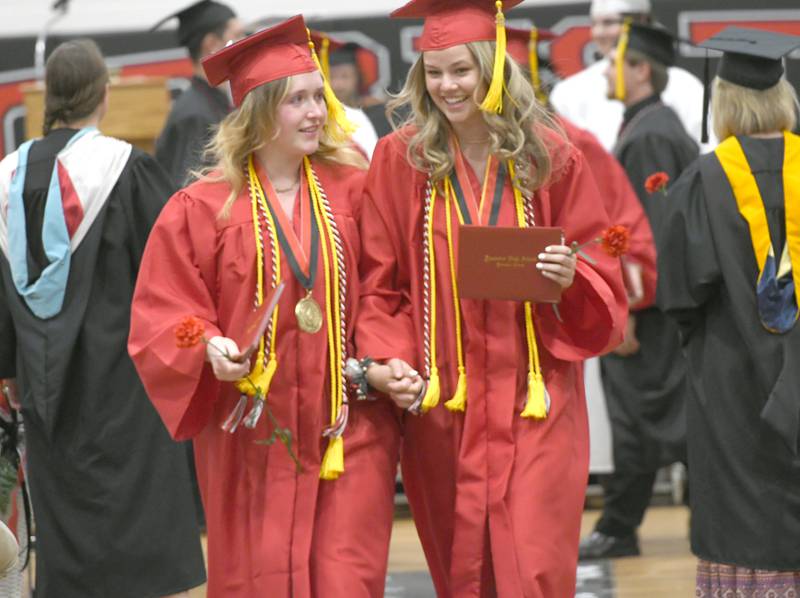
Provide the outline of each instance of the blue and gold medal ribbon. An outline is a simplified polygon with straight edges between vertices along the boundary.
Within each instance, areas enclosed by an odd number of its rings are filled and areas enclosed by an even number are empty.
[[[785,148],[783,171],[786,241],[782,250],[780,261],[776,261],[774,245],[770,235],[764,203],[755,178],[739,141],[734,137],[728,138],[716,148],[715,153],[731,186],[740,213],[748,225],[759,274],[756,283],[757,308],[762,325],[773,334],[785,333],[793,327],[800,314],[797,292],[800,282],[800,137],[787,132],[784,134]]]

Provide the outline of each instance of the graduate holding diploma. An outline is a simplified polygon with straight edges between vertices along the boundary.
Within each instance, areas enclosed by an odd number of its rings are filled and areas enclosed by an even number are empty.
[[[400,405],[421,412],[405,418],[402,462],[404,485],[439,597],[489,596],[543,596],[558,598],[574,595],[579,528],[588,471],[589,444],[581,362],[618,344],[626,315],[626,301],[618,261],[592,245],[585,247],[591,263],[558,242],[532,253],[539,271],[562,290],[557,314],[552,305],[518,301],[461,299],[458,289],[459,226],[467,224],[515,228],[561,227],[567,243],[596,239],[609,224],[593,179],[582,157],[547,117],[518,66],[505,57],[504,12],[519,2],[414,0],[393,13],[393,17],[425,19],[419,47],[421,51],[394,106],[411,110],[407,121],[377,145],[366,185],[362,221],[362,290],[356,342],[361,353],[401,368],[408,376],[407,386],[373,377],[372,384],[390,392]],[[425,383],[418,397],[409,392],[418,382],[413,373],[419,372]]]

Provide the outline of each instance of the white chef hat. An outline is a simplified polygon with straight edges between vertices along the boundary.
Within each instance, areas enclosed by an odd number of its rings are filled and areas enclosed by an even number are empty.
[[[650,0],[592,0],[589,14],[593,17],[633,13],[632,14],[651,13],[651,4]]]

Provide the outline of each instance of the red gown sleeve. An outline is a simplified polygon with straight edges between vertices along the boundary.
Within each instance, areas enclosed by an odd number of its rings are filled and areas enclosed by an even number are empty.
[[[398,357],[413,365],[416,360],[415,337],[412,315],[407,248],[402,248],[402,239],[410,239],[410,231],[403,231],[389,225],[390,222],[398,223],[400,228],[407,226],[409,221],[410,199],[416,188],[409,179],[415,178],[397,139],[393,135],[380,140],[375,150],[365,185],[360,221],[361,253],[359,266],[361,285],[359,312],[356,329],[356,344],[360,356],[367,355],[377,360]]]
[[[539,333],[543,340],[543,344],[554,357],[568,361],[579,361],[608,351],[621,341],[627,315],[627,299],[621,275],[619,259],[608,256],[595,244],[589,244],[583,249],[596,263],[579,258],[574,281],[571,287],[564,292],[557,312],[548,305],[537,306]],[[572,148],[572,154],[547,190],[549,198],[550,225],[564,228],[567,245],[574,240],[582,243],[597,238],[609,224],[608,215],[600,199],[597,186],[582,154]]]
[[[609,153],[602,146],[590,132],[579,129],[573,125],[566,125],[569,137],[583,153],[593,174],[612,225],[619,224],[626,226],[630,233],[630,243],[629,252],[621,259],[638,264],[642,269],[644,292],[644,299],[636,305],[635,309],[650,307],[654,303],[657,283],[656,252],[652,230],[643,207],[624,170],[617,160]]]
[[[192,437],[202,430],[208,421],[220,386],[205,360],[205,343],[190,348],[177,348],[174,331],[183,316],[193,315],[205,322],[205,338],[220,335],[214,299],[208,283],[209,268],[213,266],[213,250],[215,243],[215,217],[208,206],[202,206],[180,190],[169,201],[159,217],[148,239],[140,269],[133,299],[128,349],[148,394],[173,438],[180,440]]]

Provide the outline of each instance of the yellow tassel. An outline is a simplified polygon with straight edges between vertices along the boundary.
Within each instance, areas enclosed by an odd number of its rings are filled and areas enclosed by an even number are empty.
[[[504,75],[504,69],[506,57],[506,41],[505,18],[502,11],[503,7],[502,1],[498,0],[495,3],[497,8],[496,21],[496,44],[492,78],[487,94],[480,106],[481,110],[498,114],[502,114],[503,100],[503,94],[505,86]]]
[[[615,96],[617,100],[624,101],[626,96],[625,90],[624,69],[625,56],[628,46],[631,22],[629,17],[625,19],[621,34],[616,48],[615,65],[616,78],[615,85]]]
[[[440,397],[440,383],[438,369],[434,366],[431,370],[431,375],[429,379],[425,395],[421,405],[421,409],[423,413],[438,405]]]
[[[531,77],[531,81],[536,97],[541,103],[546,103],[546,98],[541,87],[541,80],[539,68],[538,51],[538,29],[534,27],[530,31],[529,54],[529,62]]]
[[[266,367],[259,372],[257,376],[251,378],[253,381],[254,385],[260,389],[262,398],[266,398],[269,392],[272,380],[277,368],[277,359],[272,355]]]
[[[343,438],[340,436],[330,438],[329,443],[322,461],[320,473],[320,478],[326,480],[336,480],[344,471],[344,449]]]
[[[521,416],[538,420],[544,420],[547,416],[546,391],[544,381],[542,375],[529,372],[528,379],[528,396],[526,404]]]
[[[328,37],[322,37],[321,46],[319,55],[319,59],[323,76],[326,80],[330,80],[330,41]]]
[[[235,382],[235,386],[240,393],[250,396],[254,396],[256,392],[256,380],[264,373],[263,360],[262,356],[258,356],[254,365],[247,377],[239,379]]]
[[[332,140],[339,143],[345,143],[355,131],[356,127],[346,116],[344,108],[331,87],[328,79],[318,57],[309,30],[308,35],[308,43],[313,61],[323,77],[324,91],[324,98],[326,102],[328,113],[328,120],[326,124],[328,133]]]
[[[465,410],[467,398],[467,379],[464,367],[458,367],[459,372],[456,390],[452,398],[445,403],[445,407],[452,412],[464,412]]]

